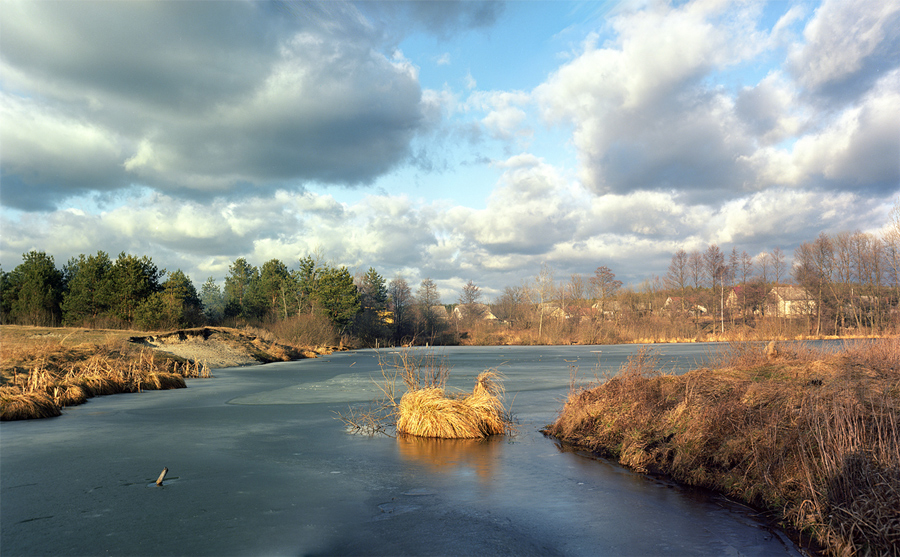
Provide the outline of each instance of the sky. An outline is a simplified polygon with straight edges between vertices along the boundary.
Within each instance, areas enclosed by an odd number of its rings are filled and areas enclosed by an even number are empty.
[[[664,275],[676,250],[704,250],[711,244],[756,256],[780,248],[790,260],[795,248],[821,234],[856,230],[880,234],[900,196],[900,0],[841,1],[647,0],[624,1],[190,2],[5,1],[0,6],[0,264],[9,272],[30,249],[47,252],[61,268],[71,256],[95,253],[149,255],[160,268],[185,271],[198,287],[210,276],[220,283],[239,256],[258,266],[275,257],[294,269],[299,258],[316,254],[355,273],[374,267],[387,281],[402,275],[414,288],[426,277],[435,281],[445,304],[455,302],[467,281],[474,280],[488,300],[535,277],[546,264],[560,281],[607,266],[628,286]]]

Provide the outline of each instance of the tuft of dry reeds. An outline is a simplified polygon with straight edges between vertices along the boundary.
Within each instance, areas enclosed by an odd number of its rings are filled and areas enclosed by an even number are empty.
[[[0,420],[12,420],[53,417],[61,415],[61,410],[48,393],[44,392],[34,392],[24,393],[14,387],[5,386],[0,388]]]
[[[432,353],[416,358],[410,351],[397,352],[391,365],[380,359],[383,379],[378,385],[384,396],[367,410],[350,409],[347,414],[337,414],[351,430],[369,433],[387,433],[392,426],[398,434],[445,439],[474,439],[509,433],[512,427],[512,418],[505,408],[503,401],[502,377],[495,370],[487,370],[478,375],[472,393],[448,392],[445,386],[449,375],[449,367]],[[397,380],[401,379],[407,391],[397,400]]]
[[[467,395],[455,394],[447,394],[443,388],[421,388],[407,391],[401,398],[397,410],[396,432],[417,436],[450,439],[479,438],[506,433],[507,427],[497,372],[485,371],[478,376],[472,393]]]
[[[558,419],[545,430],[550,435],[613,458],[638,471],[664,473],[683,483],[711,488],[776,514],[786,526],[803,532],[833,555],[900,554],[900,515],[897,510],[900,499],[900,345],[895,338],[854,343],[837,352],[818,352],[805,345],[780,346],[777,358],[769,358],[760,345],[731,345],[710,369],[698,369],[678,377],[658,373],[646,359],[629,361],[620,374],[601,383],[572,391]]]

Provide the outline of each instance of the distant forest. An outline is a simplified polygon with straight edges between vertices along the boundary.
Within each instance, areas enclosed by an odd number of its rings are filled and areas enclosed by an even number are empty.
[[[4,324],[164,330],[205,325],[252,326],[265,328],[294,343],[313,345],[340,341],[360,346],[394,344],[532,344],[646,342],[673,340],[716,340],[864,334],[896,334],[900,329],[900,223],[882,238],[861,231],[822,235],[796,248],[790,269],[780,248],[754,257],[733,248],[729,253],[714,244],[703,251],[676,251],[666,272],[635,287],[624,287],[611,268],[600,265],[592,275],[573,275],[559,279],[547,264],[521,285],[507,286],[494,300],[485,300],[477,282],[469,280],[456,299],[445,305],[433,280],[426,278],[415,289],[400,275],[388,281],[374,268],[354,276],[346,267],[329,264],[321,254],[301,258],[292,269],[276,258],[257,267],[240,257],[231,264],[222,289],[212,276],[197,290],[191,279],[180,270],[169,272],[157,267],[150,257],[121,253],[114,259],[104,252],[71,258],[60,270],[51,255],[31,250],[11,272],[0,271],[0,319]]]

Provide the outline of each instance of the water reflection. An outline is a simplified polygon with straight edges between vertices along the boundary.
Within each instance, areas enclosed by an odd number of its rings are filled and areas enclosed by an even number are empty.
[[[398,452],[404,460],[425,467],[431,472],[460,475],[476,475],[480,482],[489,482],[495,473],[506,436],[497,435],[482,439],[448,439],[426,438],[400,434],[397,438]]]

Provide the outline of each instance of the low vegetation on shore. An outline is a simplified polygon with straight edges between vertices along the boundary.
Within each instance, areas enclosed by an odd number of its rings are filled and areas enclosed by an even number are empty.
[[[19,341],[5,337],[2,346],[3,383],[0,387],[0,420],[12,420],[60,416],[63,407],[78,405],[95,396],[148,390],[182,388],[186,385],[183,378],[208,376],[209,372],[205,366],[180,361],[174,358],[164,357],[147,348],[130,345],[115,335],[102,342],[68,346],[60,339],[46,338],[39,342]]]
[[[185,378],[210,377],[210,367],[224,367],[313,357],[329,349],[304,349],[277,341],[272,334],[262,330],[250,331],[222,328],[198,328],[151,334],[122,330],[89,330],[77,328],[41,328],[3,325],[0,347],[0,421],[60,416],[63,408],[84,403],[88,398],[103,395],[185,387]]]
[[[895,338],[851,343],[835,353],[815,351],[802,345],[786,344],[767,352],[758,344],[734,343],[709,366],[679,376],[661,373],[651,352],[641,352],[626,363],[617,375],[581,388],[574,387],[557,420],[544,433],[615,460],[637,471],[665,474],[685,484],[715,489],[768,512],[833,555],[900,554],[900,421],[900,345]]]

